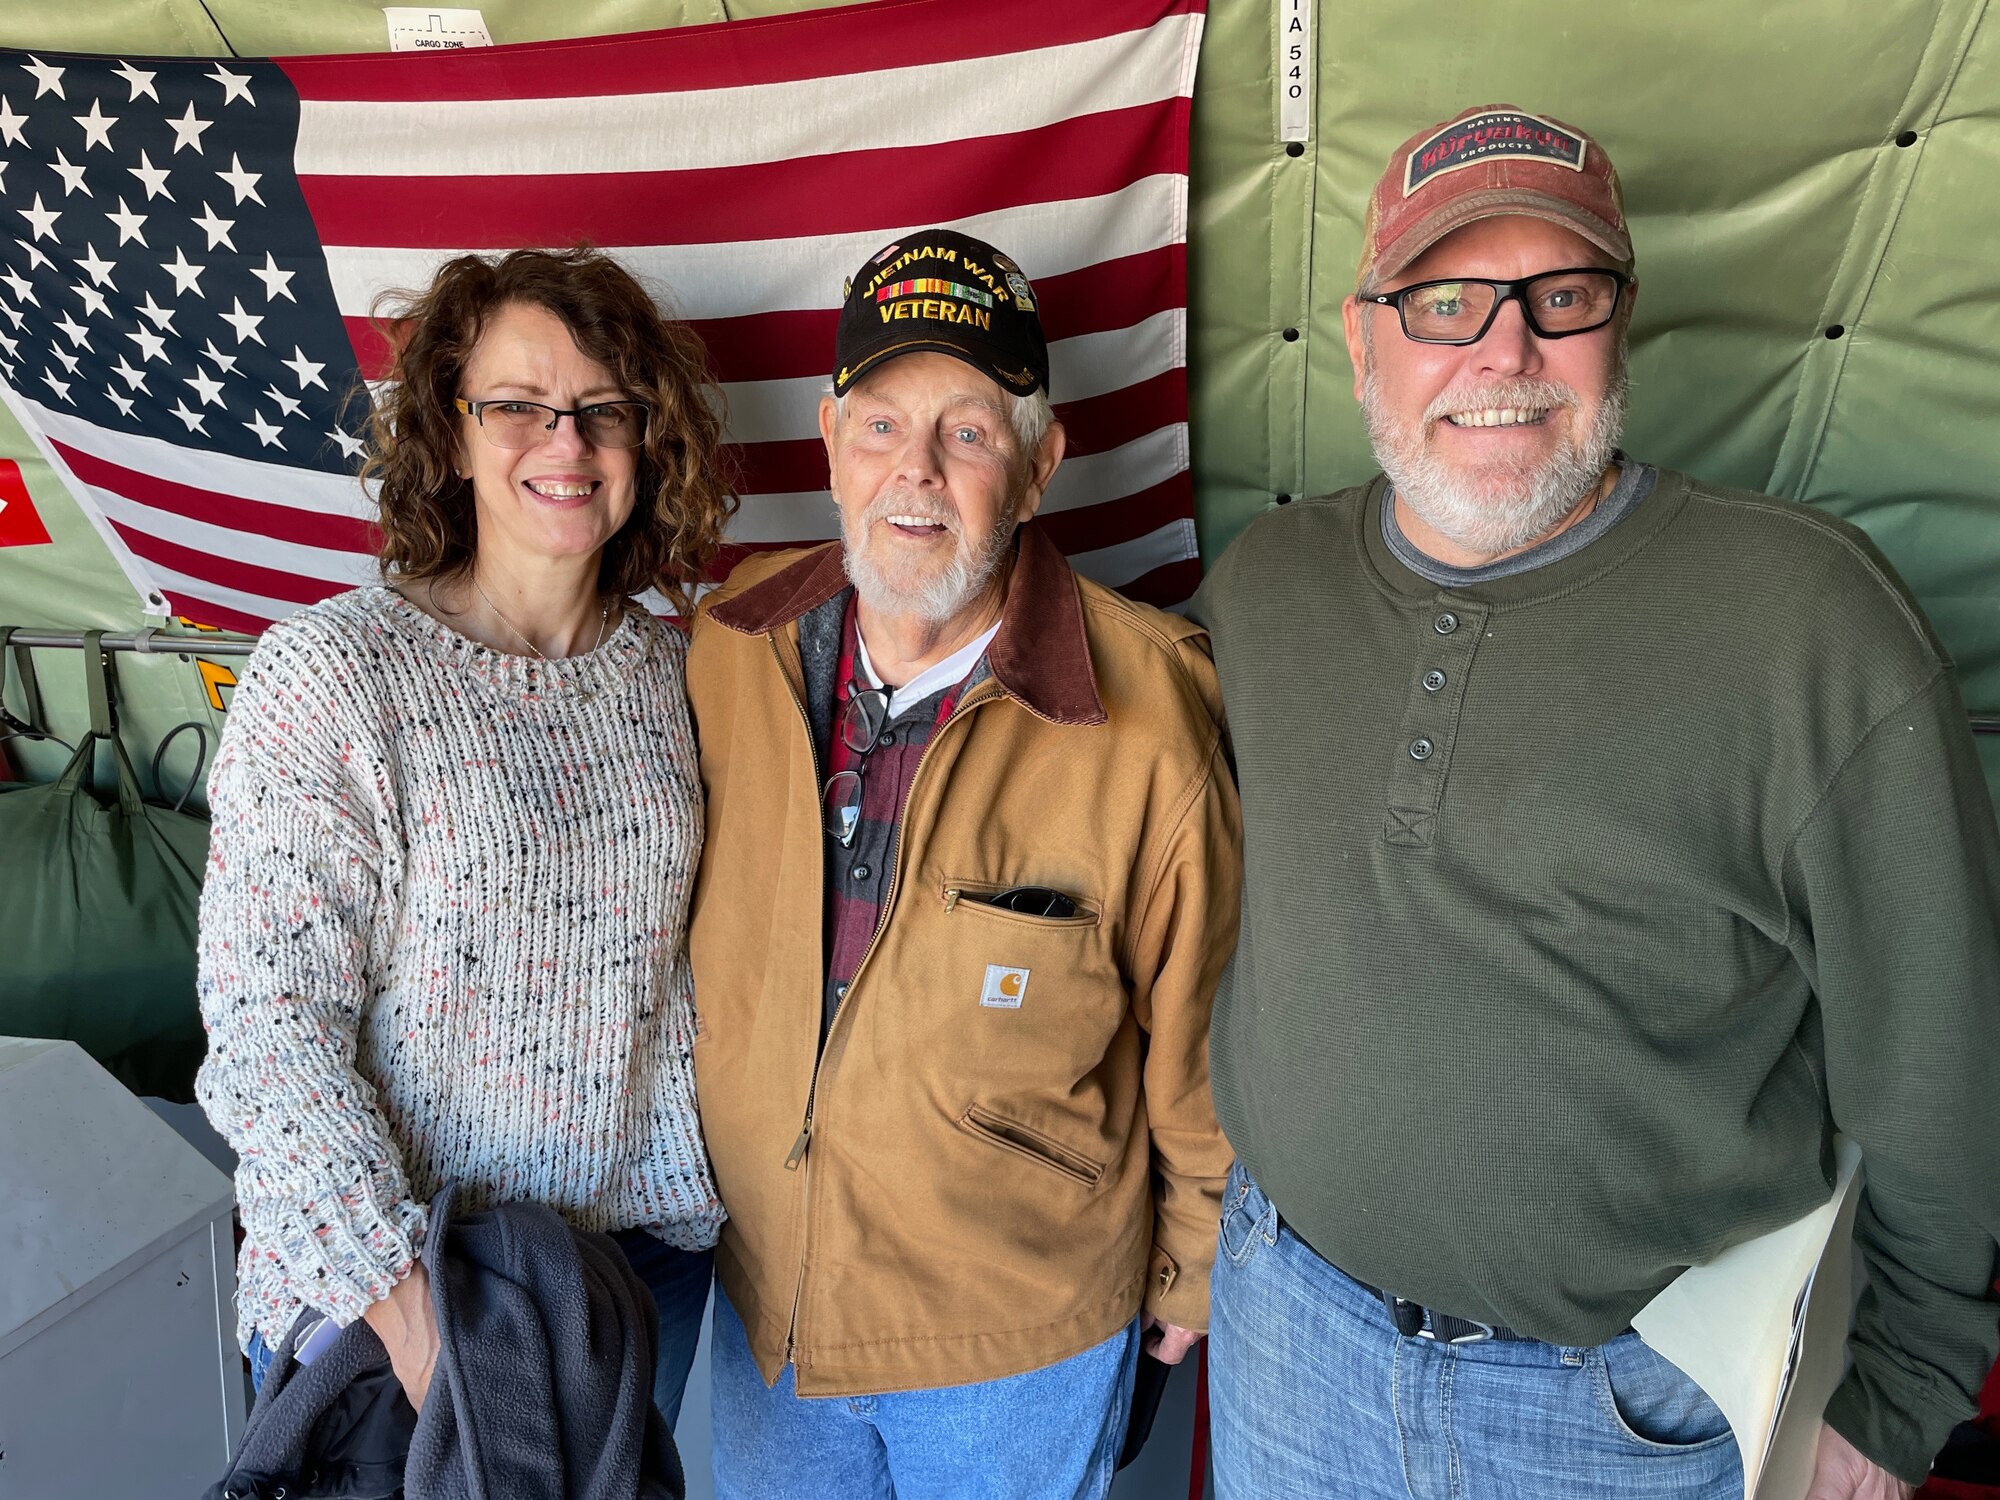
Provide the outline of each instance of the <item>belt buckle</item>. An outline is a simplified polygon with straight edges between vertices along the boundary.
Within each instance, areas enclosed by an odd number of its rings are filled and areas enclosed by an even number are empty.
[[[1468,1324],[1477,1331],[1441,1340],[1433,1325],[1438,1316],[1434,1309],[1425,1308],[1423,1322],[1415,1336],[1452,1346],[1481,1343],[1494,1340],[1496,1336],[1493,1326],[1475,1320],[1459,1318],[1453,1321]]]

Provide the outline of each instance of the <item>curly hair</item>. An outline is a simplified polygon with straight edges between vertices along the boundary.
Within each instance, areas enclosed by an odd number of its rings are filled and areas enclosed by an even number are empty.
[[[505,305],[524,304],[543,308],[564,322],[581,351],[605,367],[622,387],[651,408],[639,457],[634,512],[606,545],[599,566],[599,589],[624,596],[657,587],[681,614],[691,613],[691,590],[719,550],[724,526],[739,502],[721,466],[721,423],[701,389],[708,378],[704,348],[690,328],[665,316],[641,284],[613,259],[586,244],[566,251],[516,250],[494,260],[468,254],[445,262],[425,291],[390,291],[377,300],[372,321],[394,359],[368,415],[369,445],[360,477],[377,488],[382,574],[404,580],[450,579],[470,570],[477,545],[472,483],[459,475],[463,420],[453,408],[463,371],[489,319]]]

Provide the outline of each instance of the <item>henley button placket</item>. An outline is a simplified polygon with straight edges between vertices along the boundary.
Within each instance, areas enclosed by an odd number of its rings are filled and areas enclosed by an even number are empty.
[[[1393,847],[1427,849],[1433,842],[1465,687],[1487,614],[1485,607],[1454,599],[1436,601],[1428,613],[1417,618],[1415,652],[1417,669],[1412,671],[1389,784],[1384,837]]]

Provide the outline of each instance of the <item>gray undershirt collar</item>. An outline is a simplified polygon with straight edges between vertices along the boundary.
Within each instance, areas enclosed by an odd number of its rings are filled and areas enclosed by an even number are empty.
[[[1445,588],[1462,588],[1484,583],[1551,564],[1579,552],[1631,513],[1654,487],[1658,472],[1653,466],[1633,461],[1620,450],[1612,456],[1620,471],[1611,491],[1584,520],[1545,542],[1513,556],[1474,568],[1459,568],[1441,563],[1418,549],[1402,531],[1395,517],[1393,486],[1385,486],[1381,498],[1380,522],[1385,544],[1401,563],[1429,582]]]

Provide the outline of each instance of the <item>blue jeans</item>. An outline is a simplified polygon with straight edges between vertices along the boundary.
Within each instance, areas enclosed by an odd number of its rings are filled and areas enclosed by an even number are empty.
[[[685,1387],[694,1360],[712,1278],[713,1250],[690,1251],[674,1248],[642,1229],[627,1229],[611,1236],[653,1295],[660,1320],[653,1400],[671,1432],[677,1422]]]
[[[619,1231],[612,1236],[653,1295],[660,1324],[653,1399],[671,1431],[675,1425],[697,1346],[712,1273],[713,1250],[688,1251],[672,1248],[644,1230]],[[254,1330],[247,1351],[253,1390],[260,1390],[275,1354]]]
[[[1044,1500],[1101,1500],[1110,1490],[1129,1415],[1139,1342],[1138,1320],[1096,1347],[1039,1370],[962,1386],[857,1397],[800,1398],[794,1393],[795,1369],[787,1364],[775,1389],[767,1387],[751,1356],[745,1328],[718,1284],[710,1343],[716,1500],[929,1500],[1006,1500],[1030,1494]]]
[[[1228,1179],[1212,1293],[1209,1366],[1213,1457],[1217,1500],[1330,1497],[1344,1500],[1534,1500],[1583,1495],[1608,1500],[1740,1500],[1743,1490],[1739,1451],[1722,1413],[1697,1385],[1631,1333],[1594,1348],[1508,1341],[1453,1345],[1398,1334],[1382,1303],[1281,1225],[1275,1208],[1238,1163]]]

